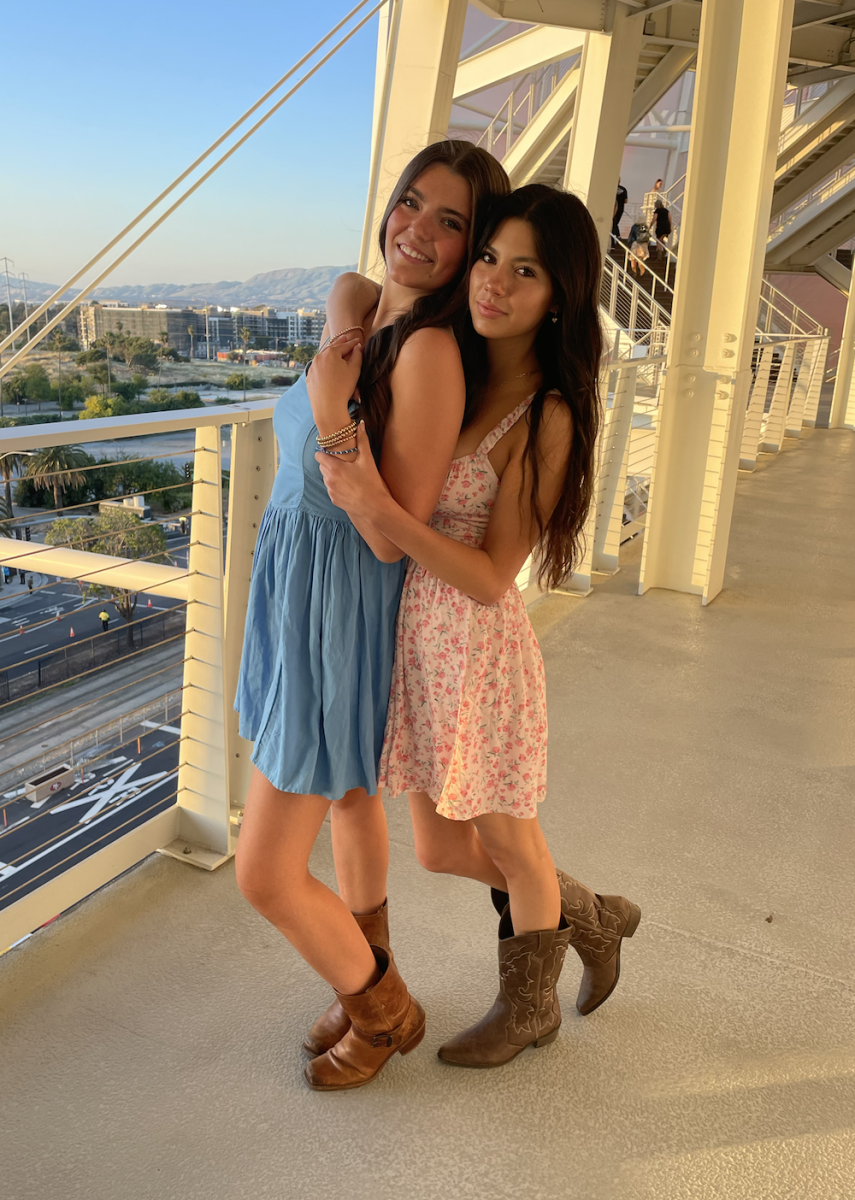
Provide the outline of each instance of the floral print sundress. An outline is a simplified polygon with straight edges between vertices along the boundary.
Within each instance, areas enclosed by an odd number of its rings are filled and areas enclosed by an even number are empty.
[[[464,821],[485,813],[506,813],[523,819],[535,816],[546,789],[547,724],[544,669],[540,651],[517,585],[513,584],[497,604],[483,605],[410,560],[398,614],[393,682],[380,769],[380,783],[397,795],[405,791],[422,791],[431,797],[442,817]],[[523,416],[532,400],[529,396],[486,436],[474,453],[454,459],[430,527],[469,546],[481,547],[500,483],[488,456],[499,440]]]

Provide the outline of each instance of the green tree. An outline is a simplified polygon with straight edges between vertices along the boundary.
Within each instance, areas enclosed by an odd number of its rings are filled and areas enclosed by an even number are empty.
[[[21,453],[11,452],[5,452],[0,457],[0,472],[3,476],[5,503],[11,514],[13,500],[11,487],[13,477],[25,467],[29,456]]]
[[[170,561],[166,551],[166,537],[160,525],[146,523],[136,514],[121,508],[107,508],[97,517],[78,520],[61,519],[51,523],[45,534],[45,543],[53,546],[83,544],[92,552],[122,558],[166,562]],[[98,584],[86,584],[85,595],[93,597],[108,596],[127,626],[127,638],[129,649],[135,648],[132,623],[139,593],[127,589],[108,587]]]
[[[162,371],[163,360],[167,353],[169,344],[169,335],[168,330],[161,330],[159,336],[159,345],[157,353],[158,357],[158,386],[160,383]]]
[[[61,413],[63,408],[62,399],[62,351],[70,347],[71,341],[61,327],[56,327],[52,333],[49,344],[51,348],[57,353],[57,403]]]
[[[101,362],[90,365],[89,372],[89,376],[94,382],[102,387],[104,396],[108,394],[110,382],[109,362]]]
[[[88,463],[88,457],[80,446],[56,446],[43,448],[30,458],[26,472],[38,488],[45,489],[52,488],[54,497],[54,505],[57,510],[63,508],[63,491],[65,487],[82,485],[85,481],[85,477],[80,468]]]
[[[78,415],[78,419],[85,420],[130,415],[144,411],[144,406],[134,402],[130,402],[119,396],[92,395],[86,398],[83,409]]]
[[[294,354],[294,361],[302,365],[308,365],[316,354],[317,350],[316,346],[309,344],[302,344],[295,347]]]
[[[22,373],[24,380],[24,390],[27,399],[37,401],[40,410],[41,402],[49,400],[51,396],[51,386],[47,372],[41,364],[31,363],[24,367]]]
[[[76,355],[75,361],[78,366],[86,366],[92,363],[105,361],[106,355],[106,350],[102,347],[94,347]]]
[[[239,335],[243,344],[243,399],[246,400],[246,353],[248,344],[252,337],[252,332],[248,327],[244,326],[239,330]]]

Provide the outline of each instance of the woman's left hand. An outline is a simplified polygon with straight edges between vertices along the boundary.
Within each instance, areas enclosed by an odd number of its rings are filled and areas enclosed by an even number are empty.
[[[357,431],[357,456],[355,460],[345,461],[321,452],[315,453],[328,493],[334,505],[344,510],[353,518],[360,518],[371,521],[373,515],[390,494],[376,466],[364,422],[360,422]]]

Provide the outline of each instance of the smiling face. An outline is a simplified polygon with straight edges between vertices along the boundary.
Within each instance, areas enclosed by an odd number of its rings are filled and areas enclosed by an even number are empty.
[[[472,217],[472,190],[469,182],[439,163],[421,172],[388,217],[384,246],[387,274],[399,285],[424,293],[437,291],[453,280],[460,270],[468,250],[469,227]]]
[[[532,228],[526,220],[511,217],[500,224],[490,239],[481,256],[473,265],[470,273],[469,296],[470,313],[475,331],[485,338],[509,338],[535,334],[550,311],[556,308],[550,275],[539,258]]]

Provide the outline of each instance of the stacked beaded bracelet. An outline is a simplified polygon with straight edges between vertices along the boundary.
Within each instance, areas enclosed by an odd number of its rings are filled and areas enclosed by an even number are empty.
[[[320,452],[326,455],[333,456],[341,456],[358,452],[356,446],[342,450],[332,450],[322,446],[320,448]]]
[[[331,448],[355,437],[357,432],[358,426],[356,422],[352,420],[347,426],[333,433],[326,435],[318,435],[316,439],[317,444],[320,449]]]
[[[327,337],[321,344],[318,351],[319,354],[329,345],[347,333],[356,331],[363,332],[363,327],[361,326],[356,326],[350,327],[338,333],[329,335]]]

